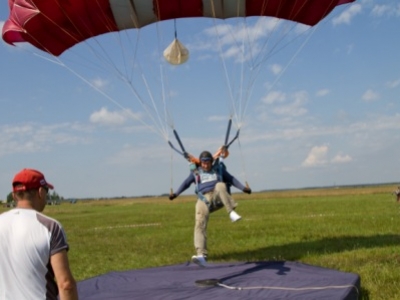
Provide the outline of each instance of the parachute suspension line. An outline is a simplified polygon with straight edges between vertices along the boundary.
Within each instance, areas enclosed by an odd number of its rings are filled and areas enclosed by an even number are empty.
[[[100,53],[99,51],[95,51],[94,48],[89,45],[91,44],[85,41],[87,40],[84,41],[85,45],[89,48],[94,55],[103,61],[107,61],[108,62],[108,66],[110,69],[114,69],[115,72],[121,76],[121,72],[117,69],[112,60],[102,46],[102,44],[98,42],[99,41],[95,38],[96,39],[91,39],[98,45],[96,46],[102,50],[102,57],[100,57]],[[75,25],[73,21],[69,16],[67,12],[62,8],[60,4],[58,4],[59,9],[63,12],[63,14],[70,22],[74,26],[77,31],[79,31],[79,27]],[[109,32],[112,32],[112,27],[111,20],[104,15],[103,16],[103,20],[105,24],[108,24]],[[72,36],[60,26],[59,25],[54,23],[48,16],[45,17],[61,30],[67,34],[68,34],[71,38],[76,39]],[[117,43],[121,44],[121,40],[117,39]],[[97,0],[96,2],[98,4],[99,4]],[[42,15],[45,15],[42,13],[41,11]],[[121,45],[121,49],[123,48]],[[85,35],[80,34],[83,36]],[[99,7],[100,9],[100,4]]]
[[[300,35],[296,36],[293,40],[289,41],[283,46],[279,48],[277,47],[283,40],[288,34],[294,30],[294,26],[292,26],[291,29],[284,34],[282,33],[280,38],[273,47],[273,52],[266,55],[263,60],[256,59],[257,64],[253,66],[255,73],[252,79],[253,82],[249,82],[248,87],[250,88],[246,91],[249,93],[245,98],[244,102],[245,106],[244,111],[244,115],[246,113],[254,86],[254,82],[257,77],[261,70],[261,65],[275,54],[282,50],[283,48],[287,46],[296,39],[300,37]],[[311,35],[310,33],[307,38],[297,50],[294,55],[292,55],[291,59],[287,62],[284,68],[275,79],[271,85],[269,86],[268,91],[270,91],[280,79],[284,74],[294,60],[307,43],[315,31],[318,24],[312,29]],[[261,48],[266,48],[267,40]],[[274,28],[278,26],[279,22],[275,22]],[[276,32],[275,28],[271,31]],[[259,53],[266,52],[263,50]],[[269,36],[268,39],[269,40],[271,36]]]
[[[125,73],[121,72],[112,61],[110,65],[120,79],[127,84],[138,101],[145,110],[147,114],[152,121],[157,130],[164,139],[165,137],[165,130],[163,130],[162,122],[158,119],[160,123],[157,123],[156,118],[158,115],[157,108],[154,102],[154,98],[150,89],[146,78],[139,63],[136,64],[137,68],[140,72],[140,76],[145,87],[146,87],[148,96],[151,101],[153,109],[150,110],[147,104],[139,94],[134,86],[132,82],[136,59],[140,37],[140,30],[137,30],[137,33],[135,46],[134,57],[131,68],[132,72],[128,72],[128,65],[125,53],[124,49],[121,38],[116,38],[118,43],[120,46],[123,59],[124,63]],[[127,40],[132,44],[133,44],[129,36],[126,33]],[[95,39],[94,39],[102,50],[101,44]],[[120,33],[114,36],[120,37]],[[155,115],[150,111],[155,111],[156,116]],[[102,51],[107,54],[105,50]]]
[[[248,34],[244,35],[242,34],[243,38],[241,39],[241,43],[238,43],[236,36],[236,31],[235,34],[229,26],[230,31],[230,35],[235,42],[237,48],[241,56],[240,60],[241,64],[239,87],[236,99],[235,97],[232,110],[235,114],[234,116],[236,121],[235,123],[239,131],[243,124],[244,116],[245,116],[244,109],[244,105],[248,100],[248,98],[244,97],[245,75],[245,70],[246,64],[250,69],[252,64],[253,56],[253,51],[249,50],[250,62],[250,66],[246,54],[246,49],[251,47],[246,47],[246,44],[251,46],[249,36]],[[239,18],[239,20],[243,20],[242,24],[238,21],[237,25],[241,25],[241,31],[247,34],[245,22],[247,18]],[[239,15],[239,8],[236,9]],[[246,90],[249,88],[247,86]]]
[[[238,103],[237,104],[239,113],[239,117],[237,114],[236,116],[238,128],[240,129],[242,121],[243,121],[243,116],[242,103],[243,95],[244,75],[244,66],[245,62],[244,51],[242,51],[242,60],[241,64],[240,81],[240,87],[237,101]],[[244,44],[244,39],[242,39],[242,42],[241,49],[244,49],[245,45]]]
[[[289,33],[291,30],[287,31],[286,32],[286,36],[283,34],[280,35],[280,39],[275,43],[274,44],[270,52],[269,53],[262,61],[258,62],[258,64],[262,64],[262,62],[268,60],[273,54],[271,53],[275,53],[273,51],[280,43]],[[275,33],[278,31],[278,27],[282,22],[280,19],[276,18],[275,19],[274,25],[273,28],[269,31],[272,32],[276,35]],[[265,49],[267,46],[267,45],[272,38],[272,34],[271,34],[265,42],[263,47],[261,48]],[[280,2],[278,9],[278,11],[282,11],[280,10],[283,9],[283,2]],[[266,9],[267,1],[264,1],[264,10]],[[292,25],[292,30],[295,26],[296,25]],[[285,31],[282,28],[281,32]],[[291,15],[293,12],[292,10]],[[260,53],[262,52],[261,50]]]
[[[171,102],[170,98],[171,96],[169,92],[168,94],[169,89],[166,88],[166,85],[169,85],[168,78],[165,74],[165,63],[163,63],[163,60],[160,60],[160,75],[162,86],[164,111],[164,116],[165,124],[171,128],[172,129],[174,129],[174,120],[172,112],[168,109],[168,102]],[[159,56],[162,57],[163,49],[162,51],[160,40],[161,42],[161,37],[162,35],[160,31],[159,23],[156,24],[158,38],[157,40],[158,42]],[[174,35],[176,39],[177,35],[176,19],[174,19]],[[166,129],[166,133],[168,133],[167,127]]]
[[[235,42],[236,46],[240,51],[241,58],[240,87],[238,95],[236,102],[232,101],[233,109],[231,110],[235,112],[235,123],[239,131],[241,127],[242,127],[248,105],[250,99],[251,91],[255,81],[256,76],[250,76],[253,72],[254,59],[253,55],[253,51],[252,47],[246,45],[251,45],[255,42],[249,38],[251,37],[248,32],[246,22],[246,18],[243,18],[243,22],[239,24],[239,20],[237,26],[239,28],[241,24],[242,37],[241,45],[236,37],[236,32],[233,32],[231,27],[229,31],[231,36],[231,37]],[[245,67],[247,66],[250,74],[248,75],[249,79],[246,83],[246,88],[244,88],[245,84]],[[248,54],[246,53],[246,49],[249,49]]]
[[[292,32],[295,30],[296,25],[292,25],[291,29],[287,30],[285,34],[281,34],[279,39],[276,41],[271,49],[268,53],[268,55],[267,55],[258,61],[256,66],[262,65],[265,62],[288,46],[303,34],[299,34],[291,40],[287,41],[283,44],[284,39]],[[281,23],[282,21],[277,19],[277,23]],[[286,28],[291,25],[286,24]],[[285,31],[282,28],[281,32]]]
[[[240,155],[241,157],[240,162],[241,160],[241,165],[245,180],[245,183],[246,187],[249,187],[247,176],[247,172],[245,162],[245,160],[242,147],[240,141],[239,137],[238,139],[238,142]]]
[[[215,20],[213,20],[215,24],[214,28],[215,28],[217,39],[218,37],[218,48],[219,56],[223,72],[224,72],[225,81],[228,91],[230,102],[230,104],[228,99],[227,102],[229,108],[230,106],[230,117],[234,116],[234,119],[237,120],[239,119],[237,105],[235,105],[236,101],[235,102],[235,97],[233,94],[233,90],[229,76],[225,59],[223,53],[221,37],[218,30],[218,26],[216,26]]]
[[[146,78],[142,72],[141,76],[144,84],[147,90],[153,109],[154,113],[155,111],[155,116],[152,115],[147,108],[148,106],[143,102],[142,102],[145,109],[148,113],[153,122],[156,126],[162,135],[164,139],[168,138],[166,133],[165,128],[162,124],[162,122],[161,117],[154,99],[154,97],[149,86]],[[131,85],[132,90],[135,90],[133,86]]]
[[[316,31],[318,24],[316,26],[315,24],[312,28],[311,35],[310,33],[307,37],[291,58],[287,63],[284,68],[275,79],[271,85],[268,89],[270,91],[280,79],[286,71],[291,64],[292,64],[294,60],[305,46],[308,42],[312,36],[312,34]]]
[[[157,124],[154,118],[148,109],[145,103],[135,89],[132,84],[132,79],[125,75],[118,69],[102,46],[95,37],[91,40],[97,44],[99,49],[101,49],[102,55],[99,51],[95,51],[93,47],[88,42],[84,41],[85,44],[92,53],[106,66],[108,66],[108,70],[114,70],[115,76],[119,78],[124,82],[128,84],[133,93],[141,104],[145,109],[149,117],[153,120],[154,124]],[[152,129],[152,131],[156,131],[149,124],[140,119],[129,110],[124,107],[109,95],[102,91],[89,81],[80,74],[64,63],[60,59],[56,58],[60,63],[63,66],[76,76],[82,80],[97,91],[103,95],[109,100],[122,109],[127,112],[137,120],[138,120],[147,127]],[[65,33],[72,37],[69,33],[60,26],[53,21],[47,16],[41,12],[43,16]],[[162,130],[162,126],[156,126],[158,131],[163,138],[166,137],[165,130]],[[144,82],[148,90],[149,95],[152,100],[153,98],[149,89],[146,81],[144,79],[143,83]],[[71,24],[73,24],[72,20],[68,16],[65,11],[62,10],[65,17],[71,21]],[[117,39],[122,49],[121,39]],[[127,71],[126,62],[124,65]],[[108,20],[105,17],[106,24]],[[44,48],[46,52],[51,53]],[[60,10],[63,8],[59,6]],[[34,37],[30,35],[35,41]],[[142,75],[142,80],[144,78]]]
[[[140,30],[137,30],[136,43],[132,43],[130,36],[128,34],[126,35],[127,39],[131,44],[135,44],[134,49],[134,59],[131,66],[132,72],[129,74],[125,57],[124,61],[125,70],[126,70],[125,74],[120,71],[113,63],[110,64],[120,79],[127,84],[138,101],[145,110],[148,116],[152,121],[157,130],[164,139],[167,139],[167,131],[162,121],[156,104],[155,103],[154,97],[149,86],[140,63],[138,63],[136,58],[137,54],[140,37]],[[139,70],[141,79],[143,83],[147,90],[147,93],[151,103],[150,107],[139,94],[133,85],[133,72],[134,68]],[[124,48],[122,44],[121,39],[118,39],[121,48]],[[122,52],[125,53],[125,51]]]
[[[246,85],[246,88],[243,87],[244,81],[244,67],[247,62],[247,57],[245,54],[245,40],[248,45],[255,43],[254,40],[250,39],[250,35],[247,29],[248,27],[245,17],[242,30],[245,34],[246,40],[244,37],[242,40],[242,69],[241,88],[240,109],[241,113],[239,118],[237,120],[237,125],[239,130],[243,124],[251,97],[254,86],[255,81],[259,72],[260,72],[260,68],[254,68],[256,60],[255,60],[253,47],[249,46],[249,60],[250,58],[249,73],[249,78]],[[233,37],[235,37],[233,33],[231,33]],[[245,95],[242,94],[245,93]]]
[[[124,63],[125,73],[121,72],[113,62],[108,56],[107,53],[95,37],[93,40],[95,41],[106,57],[109,64],[109,68],[113,69],[116,74],[121,80],[127,84],[141,105],[145,110],[147,114],[152,121],[157,130],[161,135],[164,139],[168,140],[168,131],[163,124],[167,123],[162,121],[156,104],[155,103],[154,97],[149,86],[141,65],[137,60],[138,47],[140,38],[140,31],[138,28],[136,37],[136,41],[134,44],[127,31],[123,31],[131,45],[135,44],[134,45],[134,57],[130,68],[132,71],[128,73],[128,65],[131,65],[127,61],[126,55],[127,51],[124,51],[125,47],[123,47],[122,41],[120,33],[119,31],[117,35],[113,35],[117,41],[120,46]],[[133,84],[133,74],[135,69],[138,69],[140,72],[140,76],[147,90],[147,93],[152,105],[152,109],[150,111],[150,107],[148,104],[139,94]],[[133,16],[132,17],[134,22],[138,25],[137,19]],[[165,102],[164,97],[162,97],[164,104]]]
[[[173,175],[174,157],[172,149],[173,150],[172,148],[170,151],[171,155],[170,153],[170,195],[174,194],[173,193],[173,185],[174,187]]]
[[[138,51],[137,46],[139,44],[140,36],[140,30],[138,30],[136,40],[135,46],[134,57],[131,68],[132,70],[137,69],[139,70],[141,79],[143,83],[146,88],[148,96],[151,102],[152,106],[149,106],[139,94],[132,82],[133,80],[133,70],[130,76],[126,70],[125,76],[112,62],[111,65],[120,79],[121,80],[126,83],[138,101],[144,109],[159,133],[165,140],[166,136],[165,130],[159,117],[159,113],[155,104],[154,97],[149,86],[146,78],[142,69],[141,64],[136,61],[137,51]],[[127,35],[127,40],[133,45],[129,35]],[[127,71],[126,64],[127,66],[126,59],[124,59],[124,66]],[[121,38],[119,41],[121,48],[124,48],[121,42]]]
[[[146,78],[140,63],[138,63],[136,58],[137,54],[140,37],[140,30],[137,30],[136,41],[134,48],[134,57],[131,68],[132,72],[128,75],[127,60],[124,55],[122,56],[124,57],[125,75],[113,64],[112,65],[119,76],[129,87],[139,102],[145,110],[147,114],[152,121],[154,125],[160,133],[163,138],[167,140],[167,131],[163,125],[157,106],[155,102],[153,94],[148,84],[147,78]],[[151,103],[151,106],[148,105],[139,94],[133,85],[133,70],[138,69],[140,72],[140,76],[143,83],[147,90],[147,93]],[[133,45],[129,35],[126,33],[127,40]],[[120,38],[118,40],[121,48],[124,49]],[[125,55],[125,51],[120,50],[124,53]]]
[[[65,67],[68,71],[69,71],[88,85],[101,94],[115,105],[120,108],[136,120],[138,121],[148,128],[156,133],[160,134],[160,132],[156,131],[153,126],[151,126],[147,123],[141,118],[136,115],[130,110],[126,108],[119,103],[113,98],[96,86],[88,80],[65,64],[60,60],[59,61],[61,66]]]
[[[177,32],[176,19],[174,19],[174,36],[176,40],[177,38]]]
[[[246,34],[246,40],[249,47],[249,52],[251,63],[249,70],[249,78],[246,85],[246,88],[244,88],[244,71],[245,73],[244,67],[247,62],[245,52],[245,40],[243,37],[242,54],[242,61],[241,94],[241,98],[239,102],[240,104],[240,110],[241,112],[240,117],[237,121],[238,130],[243,124],[250,99],[252,93],[251,92],[253,89],[256,76],[252,76],[253,74],[254,59],[253,54],[253,50],[251,46],[254,41],[251,41],[248,33],[246,23],[246,19],[244,19],[243,30]]]
[[[219,34],[218,27],[216,23],[216,14],[214,5],[214,1],[209,1],[211,2],[213,19],[214,27],[216,34],[218,38],[218,47],[220,60],[224,71],[225,78],[225,82],[227,86],[229,97],[231,100],[231,114],[233,113],[236,115],[234,104],[233,106],[232,103],[234,103],[234,99],[227,70],[226,63],[223,56],[221,39]]]
[[[30,53],[50,62],[57,64],[65,68],[92,88],[98,92],[115,105],[120,108],[133,118],[141,123],[146,127],[164,137],[161,131],[156,131],[153,127],[133,113],[128,109],[120,104],[119,102],[96,86],[82,75],[73,69],[65,63],[59,58],[53,55],[52,56],[55,60],[55,61],[33,52]],[[49,51],[47,51],[45,47],[43,47],[49,55],[51,55]],[[139,95],[138,95],[134,89],[136,96],[140,99]],[[32,39],[36,41],[33,36],[29,35],[33,38]],[[93,49],[89,45],[89,49]],[[96,52],[91,51],[96,55]],[[129,85],[133,88],[131,84]],[[126,78],[121,77],[124,79]]]
[[[140,63],[136,62],[136,68],[139,70],[141,79],[147,91],[147,94],[150,100],[151,106],[146,102],[142,99],[133,85],[132,80],[128,80],[128,78],[123,76],[122,79],[127,83],[139,102],[145,110],[152,121],[154,125],[163,138],[167,140],[167,132],[164,126],[159,113],[158,108],[155,102],[153,94],[150,88],[146,77],[143,71],[142,67]],[[138,44],[139,36],[137,38],[136,45]],[[137,34],[140,35],[140,29]],[[135,57],[137,53],[135,50]]]
[[[39,54],[32,51],[29,51],[21,46],[20,48],[24,51],[29,53],[42,59],[58,65],[65,68],[70,72],[89,86],[98,92],[115,105],[120,108],[137,121],[138,121],[146,127],[160,136],[165,139],[166,137],[165,131],[163,131],[160,129],[157,130],[152,126],[136,115],[130,110],[123,106],[117,101],[112,97],[106,93],[87,79],[82,75],[73,69],[64,62],[59,58],[53,55],[52,56],[53,60],[49,58]],[[148,110],[147,107],[132,85],[131,81],[123,76],[121,78],[128,84],[137,98],[145,108],[149,116],[153,121],[156,124],[151,114]],[[49,53],[49,51],[46,52]]]
[[[268,56],[258,63],[259,64],[268,59],[276,53],[280,52],[278,51],[274,52],[274,49],[278,47],[282,40],[286,38],[287,34],[288,36],[291,31],[293,31],[296,26],[296,24],[292,24],[291,29],[287,31],[287,30],[282,29],[281,32],[286,32],[286,34],[282,34],[280,35],[280,39],[275,43],[274,44]],[[294,5],[289,15],[289,19],[295,18],[296,16],[300,14],[302,10],[305,6],[307,2],[308,1],[303,1],[301,8],[294,11]],[[283,22],[279,19],[275,19],[275,24],[273,28],[269,31],[274,33],[276,32],[278,27],[280,23],[288,24],[287,26],[289,26],[289,22]],[[261,16],[264,11],[265,11],[267,4],[268,1],[264,0],[263,5]],[[284,8],[283,7],[283,1],[279,3],[278,11],[279,11]],[[263,47],[261,48],[265,49],[266,45],[269,41],[271,36],[269,36],[267,40],[265,42]],[[263,52],[264,51],[260,51],[259,54]]]
[[[241,66],[240,77],[239,90],[236,97],[233,96],[233,90],[231,86],[231,82],[229,78],[223,54],[221,43],[221,38],[218,33],[217,26],[215,26],[218,38],[220,58],[225,72],[225,76],[227,84],[231,97],[231,116],[234,115],[235,123],[238,129],[242,127],[245,117],[256,78],[254,69],[255,60],[254,55],[255,50],[251,46],[256,42],[250,36],[248,27],[246,23],[246,18],[239,18],[239,19],[236,25],[237,30],[232,29],[232,27],[228,26],[229,32],[232,39],[235,43],[238,50],[239,48]],[[237,31],[241,31],[241,43],[237,38]],[[249,75],[245,76],[246,72],[246,67],[247,65]],[[248,81],[244,79],[248,77]],[[241,19],[243,22],[239,23]]]
[[[137,33],[136,38],[134,44],[131,37],[129,36],[128,31],[124,30],[125,36],[129,44],[129,49],[134,49],[133,54],[133,55],[130,65],[129,63],[131,71],[129,73],[131,74],[125,73],[127,74],[126,77],[127,77],[129,82],[132,82],[135,68],[135,62],[137,61],[138,49],[139,42],[140,38],[140,30],[137,30]]]

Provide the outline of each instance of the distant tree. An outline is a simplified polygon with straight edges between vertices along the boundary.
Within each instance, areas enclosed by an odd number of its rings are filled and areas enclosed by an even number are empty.
[[[55,205],[60,204],[60,203],[63,199],[64,198],[60,196],[57,192],[53,191],[53,192],[48,194],[48,204],[51,205]]]
[[[12,192],[10,192],[7,196],[6,201],[7,207],[14,207],[15,205],[15,204],[14,200],[12,196]]]
[[[54,191],[53,192],[48,194],[48,197],[47,204],[53,205],[58,204],[60,204],[61,201],[65,199],[59,195],[59,194]],[[9,205],[13,204],[14,201],[12,196],[12,192],[10,192],[7,196],[7,198],[6,203]]]
[[[8,204],[13,202],[14,200],[12,194],[12,192],[10,192],[7,196],[7,200],[6,201]]]

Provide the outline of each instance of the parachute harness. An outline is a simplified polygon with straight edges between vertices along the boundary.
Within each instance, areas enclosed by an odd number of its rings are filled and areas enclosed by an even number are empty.
[[[204,202],[207,206],[210,211],[211,209],[211,204],[204,195],[204,194],[200,192],[198,188],[199,182],[199,174],[197,166],[195,163],[191,162],[189,165],[190,169],[192,172],[195,179],[195,191],[199,199]]]

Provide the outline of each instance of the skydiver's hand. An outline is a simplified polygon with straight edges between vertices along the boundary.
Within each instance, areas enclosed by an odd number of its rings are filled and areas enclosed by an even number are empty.
[[[251,194],[252,191],[251,190],[249,187],[245,187],[243,190],[244,193]]]
[[[171,200],[171,201],[177,197],[178,196],[174,193],[169,195],[169,200]]]

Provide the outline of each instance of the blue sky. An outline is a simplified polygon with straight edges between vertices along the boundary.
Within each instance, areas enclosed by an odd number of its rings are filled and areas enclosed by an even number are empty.
[[[231,35],[223,32],[235,31],[235,38],[243,33],[236,23],[213,23],[208,20],[183,20],[177,23],[179,40],[189,49],[189,61],[180,66],[170,66],[161,60],[162,52],[173,39],[173,22],[168,22],[142,29],[140,34],[141,49],[120,47],[111,36],[98,38],[112,53],[123,52],[131,56],[126,60],[135,62],[142,72],[124,76],[122,80],[109,71],[91,66],[88,62],[93,57],[83,57],[84,47],[78,46],[55,59],[24,45],[12,47],[1,41],[0,122],[0,199],[4,199],[11,189],[11,180],[15,173],[26,167],[40,169],[56,188],[56,192],[67,198],[160,195],[178,187],[189,173],[188,163],[168,147],[167,140],[178,146],[169,127],[162,122],[162,126],[154,130],[157,121],[152,120],[132,92],[134,88],[144,102],[151,103],[150,90],[159,111],[151,116],[162,118],[166,115],[179,134],[187,151],[197,156],[203,150],[215,151],[224,141],[228,119],[232,114],[236,126],[240,126],[240,141],[232,144],[226,163],[230,172],[243,182],[247,180],[254,191],[302,187],[394,182],[399,181],[400,113],[400,4],[395,0],[366,0],[339,7],[314,30],[296,26],[295,30],[303,34],[261,64],[255,79],[241,71],[250,64],[239,62],[247,60],[236,51],[241,45],[232,46]],[[248,22],[247,37],[253,38],[245,53],[258,53],[262,36],[259,29],[267,31],[271,23],[265,19],[263,23]],[[0,20],[1,28],[8,15],[7,2],[0,3]],[[253,82],[250,96],[246,98],[243,87],[246,80]],[[131,77],[133,83],[126,88],[123,81]],[[216,31],[223,37],[215,40]],[[228,86],[225,76],[231,77]],[[85,48],[93,47],[88,41]]]

